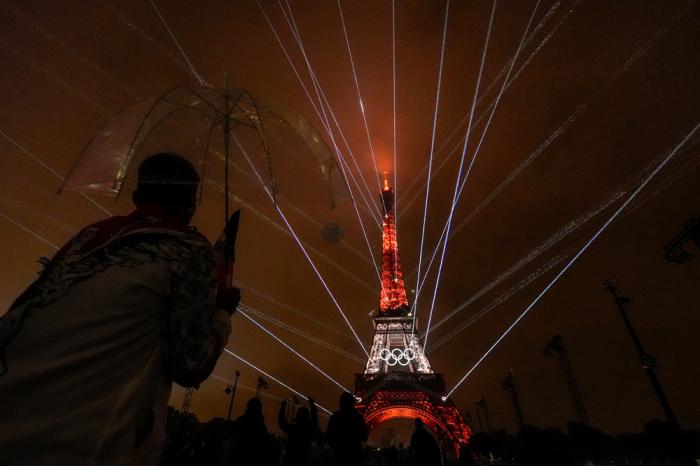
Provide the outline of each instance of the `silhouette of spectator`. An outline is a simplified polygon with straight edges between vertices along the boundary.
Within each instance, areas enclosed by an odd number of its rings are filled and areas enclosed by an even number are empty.
[[[459,453],[459,466],[477,466],[477,463],[474,457],[471,447],[468,445],[461,445]]]
[[[287,438],[283,464],[287,466],[300,466],[307,465],[309,457],[309,449],[317,431],[318,427],[317,409],[313,398],[308,398],[309,408],[303,406],[298,409],[296,413],[294,423],[289,423],[286,419],[287,400],[282,402],[278,415],[278,421],[280,429],[287,434]]]
[[[416,418],[414,422],[415,426],[415,430],[411,437],[410,447],[413,452],[416,464],[423,466],[441,466],[441,454],[440,449],[433,435],[426,430],[423,422],[420,418]]]
[[[273,460],[271,457],[271,449],[272,443],[265,424],[264,417],[262,413],[262,403],[259,398],[255,397],[250,399],[247,403],[245,413],[234,421],[233,434],[233,465],[265,465],[270,464]]]
[[[358,466],[362,464],[362,443],[366,441],[368,437],[368,431],[362,415],[354,408],[355,402],[354,396],[351,393],[345,392],[340,395],[340,409],[331,416],[327,429],[326,436],[328,442],[333,452],[336,466]]]
[[[132,197],[136,210],[129,215],[111,217],[83,229],[55,254],[36,280],[17,299],[0,322],[0,449],[3,465],[158,464],[164,442],[167,405],[173,380],[182,386],[195,386],[209,376],[230,334],[230,316],[238,302],[237,290],[220,301],[227,310],[215,310],[214,251],[207,239],[189,225],[195,210],[199,175],[187,160],[175,154],[157,154],[146,159],[139,167],[137,185]]]

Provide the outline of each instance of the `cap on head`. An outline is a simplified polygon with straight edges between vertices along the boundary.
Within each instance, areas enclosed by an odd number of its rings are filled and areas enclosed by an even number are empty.
[[[423,427],[424,424],[422,420],[423,419],[417,418],[414,419],[414,424],[417,429]]]

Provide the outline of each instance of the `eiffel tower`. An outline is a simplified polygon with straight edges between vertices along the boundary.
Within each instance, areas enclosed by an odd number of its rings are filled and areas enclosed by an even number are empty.
[[[415,328],[405,288],[399,255],[395,223],[394,202],[394,193],[385,174],[381,197],[384,210],[383,226],[381,287],[379,309],[373,320],[375,332],[372,346],[364,373],[355,375],[355,395],[358,400],[356,407],[363,415],[370,431],[383,422],[395,418],[419,418],[434,432],[444,445],[452,447],[457,455],[461,446],[467,443],[472,432],[451,399],[444,400],[445,386],[443,375],[434,371],[425,353],[419,336]]]

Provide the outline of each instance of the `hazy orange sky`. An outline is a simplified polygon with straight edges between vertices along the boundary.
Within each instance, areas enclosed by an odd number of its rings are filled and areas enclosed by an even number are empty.
[[[683,0],[542,0],[534,14],[531,40],[523,47],[489,126],[457,209],[436,303],[428,349],[430,361],[451,387],[608,217],[660,158],[676,145],[700,119],[700,2]],[[609,295],[600,286],[606,277],[618,278],[621,292],[631,297],[630,315],[648,351],[660,361],[659,377],[683,427],[700,429],[700,352],[697,341],[700,260],[681,265],[664,262],[663,247],[689,218],[700,214],[700,154],[696,135],[453,396],[460,409],[473,409],[473,400],[486,396],[494,428],[515,429],[510,400],[500,385],[509,368],[514,369],[526,423],[563,426],[574,414],[558,364],[541,353],[552,334],[562,334],[593,426],[612,432],[639,430],[643,422],[663,416]],[[0,313],[36,277],[39,256],[50,256],[81,227],[106,215],[75,192],[56,195],[60,182],[87,142],[116,112],[133,102],[194,80],[187,63],[148,2],[107,0],[90,1],[0,0],[0,96],[0,259]],[[231,179],[242,214],[236,269],[244,304],[270,317],[264,324],[343,384],[351,388],[354,374],[364,371],[364,355],[280,219],[248,174],[232,171]],[[155,1],[197,72],[215,86],[223,86],[225,72],[231,87],[247,89],[267,101],[299,111],[332,144],[255,1]],[[430,149],[445,2],[396,1],[396,142],[399,245],[408,287],[415,290],[428,156]],[[322,189],[309,183],[318,167],[309,159],[285,158],[292,149],[279,147],[276,165],[288,203],[280,203],[364,344],[371,344],[372,324],[368,314],[378,307],[379,283],[355,211],[347,199],[330,211]],[[472,103],[492,2],[455,0],[450,7],[424,254],[432,252],[449,212],[469,110]],[[306,52],[367,184],[365,196],[377,200],[375,174],[336,1],[290,1]],[[379,171],[393,169],[391,1],[341,2]],[[239,315],[234,317],[229,348],[330,409],[336,408],[339,389]],[[468,153],[474,151],[502,82],[499,75],[514,54],[536,1],[499,0],[481,82],[474,131]],[[240,414],[260,373],[223,354],[213,376],[194,395],[192,407],[201,419],[227,415],[228,401],[224,389],[236,369],[242,372],[234,413]],[[277,1],[260,2],[306,85],[311,86],[304,63]],[[219,197],[207,195],[194,222],[212,241],[222,227]],[[175,150],[191,134],[190,149],[207,136],[187,127],[161,131],[150,147]],[[358,196],[358,204],[375,257],[381,251],[379,227]],[[288,390],[271,381],[264,409],[271,427],[280,399],[290,397]],[[435,274],[432,270],[418,304],[418,327],[425,332]],[[342,225],[342,243],[325,243],[320,231],[329,221]],[[130,211],[128,194],[118,200],[98,198],[114,214]],[[531,156],[531,161],[491,197],[497,187]],[[171,404],[179,407],[184,389],[175,387]],[[337,131],[339,147],[350,156]]]

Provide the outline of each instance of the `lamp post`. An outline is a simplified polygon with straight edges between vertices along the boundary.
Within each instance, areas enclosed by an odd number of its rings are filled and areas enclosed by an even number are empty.
[[[617,290],[617,283],[613,280],[607,278],[604,282],[603,287],[611,293],[613,297],[621,316],[640,358],[640,362],[650,380],[652,386],[664,412],[667,419],[677,431],[680,429],[677,419],[668,401],[661,385],[654,371],[658,366],[654,358],[645,351],[640,340],[629,319],[626,312],[625,306],[631,302],[630,298],[618,295]]]
[[[237,384],[240,375],[240,371],[236,370],[234,374],[235,374],[235,378],[233,386],[229,385],[225,390],[225,393],[231,395],[230,405],[229,406],[228,415],[227,419],[230,421],[232,416],[232,412],[235,396]]]
[[[516,421],[519,431],[522,431],[524,428],[524,422],[521,408],[514,379],[513,371],[514,370],[510,369],[507,375],[502,384],[502,389],[509,392],[513,406]]]

